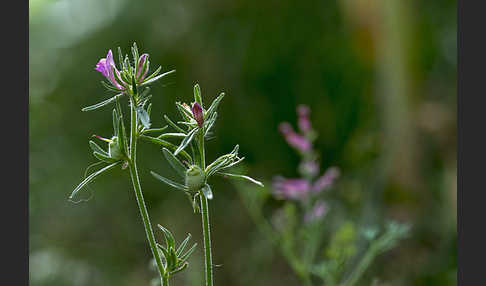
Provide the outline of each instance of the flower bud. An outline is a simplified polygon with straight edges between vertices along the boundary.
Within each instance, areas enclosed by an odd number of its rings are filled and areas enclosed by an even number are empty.
[[[200,129],[201,128],[202,128],[204,121],[203,111],[201,106],[199,103],[195,102],[192,107],[192,110],[193,116],[197,123]]]
[[[123,155],[120,148],[119,141],[117,136],[113,136],[110,143],[109,142],[109,147],[108,151],[111,158],[117,159],[121,159],[123,156]]]
[[[205,181],[205,175],[203,171],[199,166],[195,165],[191,165],[187,171],[186,170],[186,174],[185,183],[189,190],[193,191],[197,191],[201,189],[204,185]]]

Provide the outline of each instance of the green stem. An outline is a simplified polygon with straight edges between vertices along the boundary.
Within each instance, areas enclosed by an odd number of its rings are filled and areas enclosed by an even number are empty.
[[[377,254],[375,244],[372,244],[359,263],[353,270],[351,274],[349,276],[344,282],[339,285],[343,286],[351,286],[355,284],[360,278],[371,263],[376,256]]]
[[[204,243],[205,257],[205,268],[206,282],[206,286],[213,286],[212,258],[211,248],[210,229],[209,216],[208,205],[208,201],[204,194],[200,191],[200,198],[202,210],[201,213],[203,228]],[[205,158],[204,135],[204,128],[199,129],[199,144],[201,170],[205,170]]]
[[[162,286],[169,286],[169,281],[168,276],[164,275],[162,277]]]
[[[131,178],[136,196],[137,202],[144,225],[145,230],[151,249],[153,255],[157,265],[160,277],[163,277],[164,270],[163,265],[157,250],[155,239],[149,217],[146,205],[144,200],[138,173],[136,162],[137,120],[137,116],[135,108],[135,103],[131,97],[131,121],[130,144],[130,160],[129,165]]]

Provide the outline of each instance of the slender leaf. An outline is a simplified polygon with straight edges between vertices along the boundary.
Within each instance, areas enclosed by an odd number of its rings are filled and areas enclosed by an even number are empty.
[[[173,271],[170,272],[171,276],[172,275],[181,271],[185,269],[186,267],[187,269],[188,264],[187,262],[185,263],[184,264]]]
[[[187,135],[183,133],[164,133],[157,137],[157,138],[161,139],[168,138],[179,138],[186,137]]]
[[[204,115],[204,119],[209,118],[213,115],[211,114],[216,111],[218,106],[220,102],[223,98],[225,94],[223,93],[221,93],[212,103],[211,105],[205,113]]]
[[[187,147],[194,137],[194,136],[198,130],[197,128],[193,128],[182,141],[181,143],[174,153],[174,155],[176,155],[183,150],[184,150],[185,147]]]
[[[161,132],[168,128],[168,125],[165,126],[160,128],[156,128],[146,129],[141,132],[141,134],[143,134],[151,132]]]
[[[118,133],[118,119],[119,121],[117,114],[116,109],[113,109],[112,119],[113,121],[113,133],[116,137]]]
[[[262,187],[264,187],[263,183],[252,178],[248,176],[236,174],[227,173],[223,172],[217,172],[216,174],[220,175],[224,177],[230,177],[240,179],[247,180],[258,185]]]
[[[121,95],[122,94],[118,94],[102,102],[89,106],[83,108],[82,111],[89,111],[94,110],[109,104],[115,100],[117,96]]]
[[[167,75],[175,72],[175,70],[170,70],[172,71],[169,71],[154,77],[150,79],[146,80],[141,84],[140,85],[140,86],[144,86],[152,83]]]
[[[71,199],[75,196],[78,191],[86,185],[91,182],[100,175],[109,170],[122,163],[119,161],[114,163],[113,163],[93,173],[84,179],[74,190],[70,196],[69,199]]]
[[[209,132],[213,126],[216,120],[217,116],[217,112],[214,112],[210,119],[208,120],[206,124],[208,125],[206,125],[205,134],[205,138],[209,133]]]
[[[182,163],[177,159],[177,157],[172,154],[168,149],[164,148],[162,150],[165,157],[169,163],[177,173],[180,177],[184,179],[186,174],[186,169]]]
[[[152,171],[149,172],[157,179],[163,182],[172,187],[183,191],[188,192],[188,188],[185,186],[181,184],[175,182],[164,177],[163,177],[156,173]]]
[[[118,52],[119,64],[120,70],[123,70],[123,57],[122,52],[120,47],[118,47]]]
[[[167,115],[164,115],[164,119],[166,120],[168,124],[172,126],[172,127],[178,131],[186,134],[187,132],[185,131],[174,123],[175,122],[171,121]]]
[[[178,102],[176,102],[176,107],[180,113],[182,118],[186,121],[189,122],[192,120],[192,121],[196,122],[193,118],[193,116],[192,111],[187,110],[182,103]]]
[[[149,136],[143,135],[141,135],[140,138],[152,143],[160,145],[174,151],[177,149],[177,146],[171,143],[164,140]],[[187,152],[183,150],[179,154],[183,157],[184,157],[191,165],[193,161],[191,157]]]

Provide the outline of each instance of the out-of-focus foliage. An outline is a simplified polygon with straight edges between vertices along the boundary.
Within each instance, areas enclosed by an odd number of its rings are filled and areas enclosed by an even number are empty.
[[[223,90],[226,95],[215,128],[219,136],[207,144],[208,154],[231,152],[235,141],[242,145],[251,176],[269,179],[275,174],[293,177],[299,159],[286,145],[276,129],[280,121],[293,121],[296,106],[302,102],[311,106],[314,127],[320,136],[314,147],[323,154],[321,167],[337,164],[343,173],[337,198],[345,204],[350,216],[374,222],[388,217],[411,222],[413,227],[409,238],[378,258],[364,276],[368,279],[379,277],[375,285],[456,285],[456,1],[345,0],[323,1],[221,1],[31,0],[29,21],[29,123],[30,157],[29,162],[30,282],[34,285],[148,285],[153,277],[150,256],[129,178],[120,170],[114,170],[111,177],[99,177],[85,194],[88,202],[73,204],[66,199],[84,174],[81,170],[97,160],[91,155],[88,141],[92,134],[108,137],[112,133],[111,112],[81,112],[81,108],[108,98],[110,94],[100,84],[102,77],[94,69],[96,62],[110,49],[120,45],[126,52],[134,41],[166,70],[177,69],[175,73],[152,87],[153,101],[152,120],[157,126],[164,123],[163,113],[175,118],[174,101],[190,101],[194,82],[200,83],[209,102]],[[211,205],[213,256],[216,285],[297,285],[297,279],[282,258],[256,228],[233,186],[222,178],[215,179],[213,189],[218,195]],[[194,242],[202,241],[199,216],[193,212],[185,197],[174,195],[151,176],[149,170],[171,173],[159,147],[139,143],[140,175],[152,220],[165,226],[180,238],[191,232]],[[198,248],[189,259],[190,269],[175,277],[172,285],[200,285],[203,280],[202,250]]]

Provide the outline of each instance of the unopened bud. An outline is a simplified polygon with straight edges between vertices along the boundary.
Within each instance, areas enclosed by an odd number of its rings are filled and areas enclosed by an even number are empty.
[[[193,191],[197,191],[201,189],[204,185],[205,181],[205,175],[203,171],[199,166],[195,165],[191,165],[187,171],[186,172],[186,176],[185,183],[189,190]]]
[[[199,103],[195,102],[192,107],[192,110],[193,116],[197,123],[200,129],[201,128],[202,128],[204,121],[203,111],[201,106]]]

